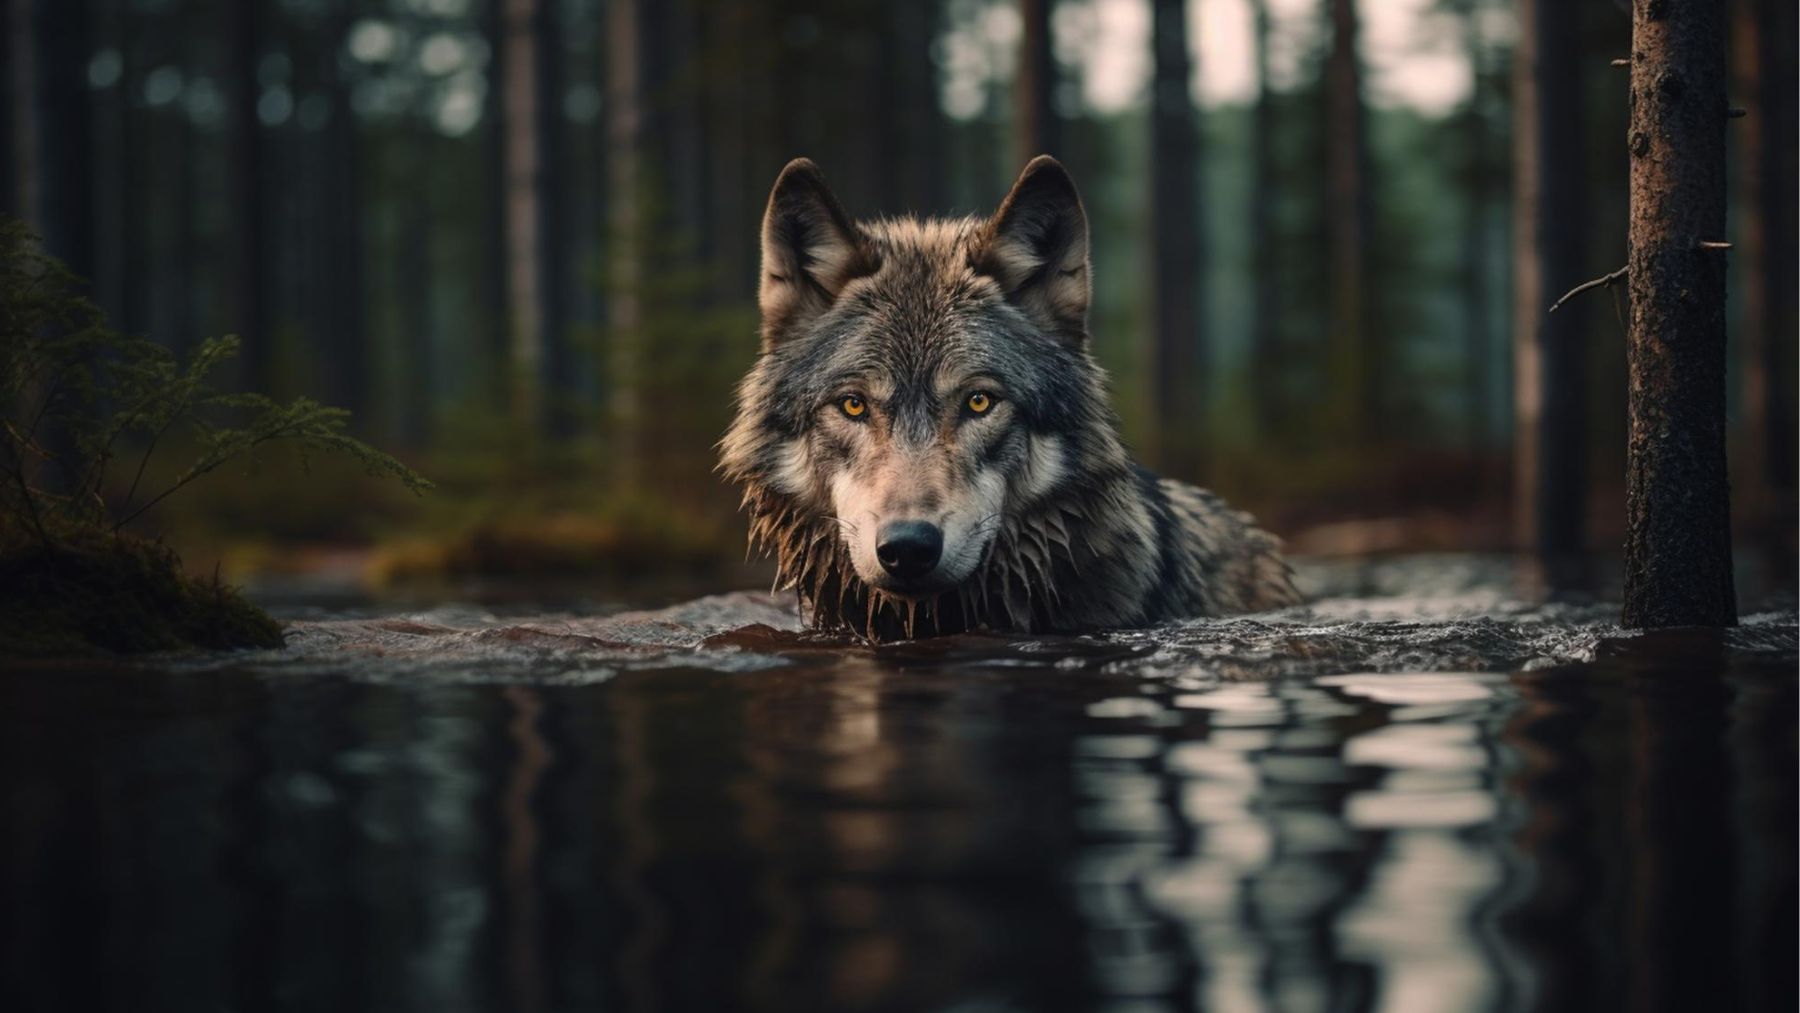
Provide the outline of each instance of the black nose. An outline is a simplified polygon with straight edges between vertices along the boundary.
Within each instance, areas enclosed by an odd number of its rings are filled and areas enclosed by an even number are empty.
[[[899,521],[883,525],[878,531],[877,556],[884,569],[894,576],[906,580],[922,577],[935,567],[941,555],[943,540],[942,532],[937,526],[921,521]]]

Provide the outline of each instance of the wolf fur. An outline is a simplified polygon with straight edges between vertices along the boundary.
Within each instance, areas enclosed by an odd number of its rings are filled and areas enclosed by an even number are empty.
[[[974,630],[1064,632],[1145,625],[1168,619],[1270,609],[1299,601],[1277,540],[1208,491],[1156,476],[1135,464],[1120,441],[1103,371],[1090,355],[1088,227],[1074,182],[1053,158],[1031,161],[992,218],[849,220],[812,162],[798,158],[783,170],[772,191],[762,226],[762,353],[740,386],[736,417],[720,445],[722,473],[743,487],[752,547],[775,557],[778,586],[796,590],[812,624],[884,640]],[[881,557],[897,524],[927,524],[941,533],[941,556],[928,574],[895,576]]]

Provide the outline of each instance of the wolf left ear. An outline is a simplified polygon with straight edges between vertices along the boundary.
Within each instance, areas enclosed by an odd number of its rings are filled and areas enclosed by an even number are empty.
[[[758,297],[765,351],[780,343],[795,327],[829,308],[847,282],[874,271],[879,263],[867,238],[849,219],[826,184],[822,172],[810,159],[798,158],[788,163],[773,186],[762,225],[762,269]]]
[[[986,234],[976,245],[972,263],[978,272],[995,278],[1012,302],[1048,332],[1069,345],[1080,346],[1087,340],[1087,312],[1091,297],[1088,224],[1073,178],[1055,159],[1042,154],[1028,164],[985,229]]]

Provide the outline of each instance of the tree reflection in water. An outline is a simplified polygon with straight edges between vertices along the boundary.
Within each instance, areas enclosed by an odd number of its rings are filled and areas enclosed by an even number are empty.
[[[1211,661],[1094,641],[988,642],[847,651],[753,630],[729,645],[776,659],[723,671],[676,659],[606,675],[467,683],[229,670],[54,669],[10,674],[0,685],[5,811],[0,964],[6,1009],[1207,1009],[1770,1009],[1794,1005],[1795,689],[1791,624],[1740,641],[1689,631],[1602,642],[1592,661],[1508,673],[1329,673],[1330,663],[1261,679],[1222,680]]]

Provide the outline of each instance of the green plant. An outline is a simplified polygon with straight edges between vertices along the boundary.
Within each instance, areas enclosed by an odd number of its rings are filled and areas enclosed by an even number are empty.
[[[258,449],[280,441],[298,446],[304,454],[344,454],[375,474],[396,477],[417,493],[431,484],[396,459],[344,433],[349,412],[301,397],[282,403],[260,394],[219,391],[210,379],[238,350],[238,340],[231,336],[203,341],[185,363],[154,342],[110,330],[97,306],[75,294],[76,280],[20,222],[0,222],[0,404],[6,407],[0,459],[0,512],[46,542],[68,528],[121,532],[155,506],[199,478],[235,461],[254,463]],[[191,430],[194,457],[160,489],[141,489],[147,463],[173,433]],[[114,471],[121,464],[130,472],[128,483]],[[136,458],[121,461],[127,447]]]
[[[393,476],[418,493],[430,484],[399,461],[345,434],[348,413],[301,397],[284,403],[256,394],[219,391],[210,379],[238,350],[235,337],[203,341],[185,363],[157,344],[110,329],[96,306],[76,293],[77,281],[20,222],[0,220],[0,603],[0,655],[35,655],[162,650],[184,647],[279,646],[280,625],[214,578],[209,582],[187,577],[171,549],[126,530],[152,509],[198,479],[231,463],[256,463],[258,451],[275,443],[299,447],[303,466],[312,453],[342,454],[376,475]],[[174,444],[190,455],[165,480],[145,489],[147,467],[159,448]]]

